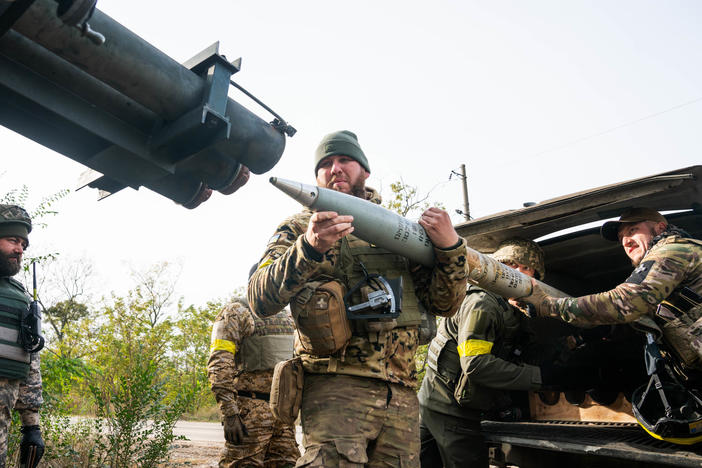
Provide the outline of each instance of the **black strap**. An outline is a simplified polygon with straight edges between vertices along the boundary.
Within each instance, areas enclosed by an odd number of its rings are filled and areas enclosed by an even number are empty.
[[[240,391],[237,391],[238,396],[241,396],[249,398],[262,400],[268,402],[270,401],[270,394],[268,393],[251,392],[242,390],[238,390]]]

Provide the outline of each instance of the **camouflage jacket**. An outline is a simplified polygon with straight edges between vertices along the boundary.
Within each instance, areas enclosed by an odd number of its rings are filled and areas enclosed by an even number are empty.
[[[646,253],[639,265],[625,282],[606,292],[575,298],[550,298],[538,305],[540,315],[558,317],[567,322],[577,325],[590,325],[624,323],[632,322],[643,316],[653,317],[659,303],[670,295],[677,287],[688,287],[698,294],[702,294],[702,242],[682,237],[676,234],[668,235],[664,233]]]
[[[312,212],[306,210],[281,222],[270,240],[257,269],[249,281],[248,296],[253,311],[263,317],[283,308],[310,282],[320,278],[333,276],[340,254],[341,242],[337,242],[318,262],[309,252],[304,237]],[[302,357],[305,371],[315,373],[333,373],[368,376],[412,387],[416,386],[416,371],[414,355],[418,346],[418,326],[410,326],[380,332],[371,340],[367,334],[356,332],[347,347],[333,356],[311,356],[296,346],[296,350]],[[458,247],[448,250],[435,248],[436,264],[432,269],[412,264],[409,268],[415,287],[415,294],[425,307],[437,315],[448,316],[455,314],[464,295],[466,282],[465,263],[465,243],[462,239]],[[373,189],[367,189],[367,200],[379,204],[381,198]]]
[[[292,320],[286,310],[264,321],[254,316],[244,302],[234,301],[225,306],[215,319],[213,327],[208,366],[208,376],[212,390],[224,416],[238,414],[238,408],[236,402],[237,390],[243,390],[260,393],[270,393],[273,370],[246,371],[242,361],[241,350],[244,340],[255,335],[263,336],[272,331],[277,334],[293,334]]]
[[[438,412],[473,417],[475,410],[486,411],[504,408],[512,403],[506,390],[536,390],[542,385],[539,367],[522,363],[520,358],[533,339],[526,317],[509,305],[504,298],[471,285],[457,315],[442,320],[436,338],[431,342],[429,354],[438,356],[436,365],[430,364],[418,396],[421,405]],[[462,388],[457,395],[453,395],[457,386]],[[442,335],[448,339],[442,347]]]

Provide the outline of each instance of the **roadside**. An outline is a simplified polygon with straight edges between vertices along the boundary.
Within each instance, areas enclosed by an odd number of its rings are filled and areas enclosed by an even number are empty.
[[[168,467],[217,468],[224,441],[221,423],[183,421],[178,421],[174,429],[174,434],[186,436],[189,440],[175,441],[169,464],[164,465]],[[296,438],[299,445],[301,441],[301,432],[300,427],[296,425]]]

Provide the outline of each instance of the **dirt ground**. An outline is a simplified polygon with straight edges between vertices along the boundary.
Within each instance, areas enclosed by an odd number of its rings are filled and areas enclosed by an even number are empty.
[[[217,468],[220,454],[223,444],[219,442],[187,441],[177,441],[169,462],[165,467],[180,467],[203,468]]]

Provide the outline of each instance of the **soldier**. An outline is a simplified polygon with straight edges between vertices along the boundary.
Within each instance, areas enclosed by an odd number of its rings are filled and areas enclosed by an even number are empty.
[[[418,326],[421,320],[417,299],[437,315],[452,316],[458,308],[465,291],[465,243],[456,233],[446,211],[431,207],[421,215],[419,223],[427,232],[435,247],[436,263],[433,269],[411,264],[407,259],[377,247],[353,236],[353,217],[332,212],[313,212],[306,210],[283,221],[270,240],[256,271],[249,282],[248,298],[255,313],[266,317],[290,302],[300,338],[296,343],[296,351],[301,357],[305,380],[300,413],[305,453],[298,461],[297,466],[366,466],[419,467],[418,403],[415,392],[417,374],[414,357],[418,344]],[[368,161],[354,133],[344,130],[324,136],[315,153],[315,171],[317,185],[380,203],[379,193],[364,184],[370,173]],[[347,294],[348,304],[369,311],[370,298],[379,295],[402,302],[401,314],[395,319],[347,320],[343,296]],[[332,319],[330,328],[322,326],[317,330],[330,331],[329,342],[341,341],[337,348],[323,351],[306,338],[309,330],[301,326],[301,320],[316,317],[318,313],[327,317],[342,316],[341,325]],[[401,293],[380,285],[386,279],[402,280]],[[339,329],[351,330],[342,337]]]
[[[212,331],[210,356],[208,364],[208,376],[222,415],[225,438],[225,447],[219,464],[219,468],[250,467],[263,467],[270,468],[293,467],[300,454],[295,438],[295,428],[275,420],[268,405],[274,364],[292,357],[294,328],[289,312],[285,310],[275,315],[262,319],[251,313],[245,298],[238,298],[225,306],[216,317]]]
[[[671,224],[657,211],[647,208],[633,208],[623,213],[618,221],[606,222],[601,229],[601,234],[606,239],[620,242],[636,270],[621,284],[609,291],[575,298],[554,298],[547,295],[534,282],[532,294],[518,300],[533,304],[539,316],[559,319],[574,325],[591,325],[625,323],[645,320],[662,330],[663,340],[686,371],[696,372],[702,369],[702,273],[702,241],[690,238],[689,234]]]
[[[542,378],[539,367],[522,363],[521,358],[530,341],[526,318],[503,298],[476,286],[470,285],[460,310],[455,316],[441,320],[437,333],[428,350],[427,371],[418,395],[420,405],[421,467],[488,467],[487,447],[480,432],[480,420],[484,417],[513,418],[518,411],[509,398],[509,390],[535,390],[541,388]],[[542,249],[535,243],[521,238],[503,241],[492,256],[497,260],[527,275],[541,279],[544,274],[544,259]]]
[[[38,463],[45,450],[39,426],[39,409],[43,402],[39,354],[27,352],[21,345],[19,336],[23,314],[29,309],[30,299],[23,285],[12,277],[20,271],[23,253],[29,245],[28,236],[32,228],[30,216],[23,208],[15,205],[0,204],[0,337],[3,341],[0,345],[0,468],[5,467],[8,444],[8,431],[12,417],[11,412],[13,408],[19,412],[22,426],[21,431],[23,435],[20,447],[23,462],[27,460],[32,468]]]

